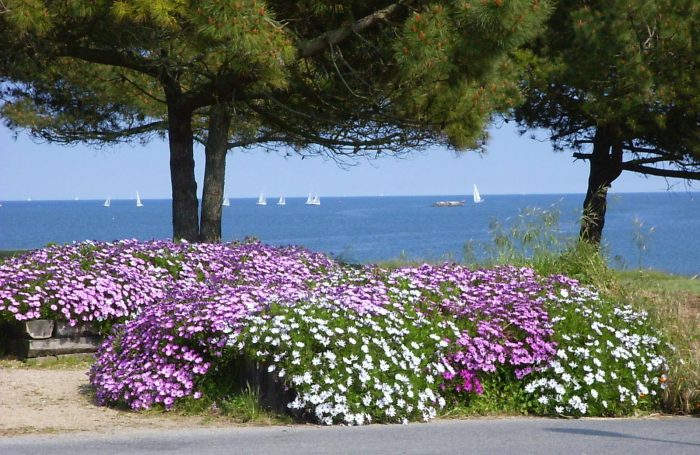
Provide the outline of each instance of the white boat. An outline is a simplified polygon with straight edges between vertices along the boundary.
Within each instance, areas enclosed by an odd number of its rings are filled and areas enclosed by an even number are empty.
[[[261,193],[257,202],[257,205],[267,205],[266,197],[265,197],[264,193]]]
[[[103,205],[105,207],[110,207],[111,203],[111,198],[108,197],[104,202]]]
[[[278,201],[277,204],[278,205],[286,205],[286,201],[284,196],[281,196]]]
[[[141,200],[139,192],[137,190],[136,195],[136,206],[138,207],[142,207],[143,205],[142,201]]]
[[[223,199],[222,206],[226,207],[230,206],[230,203],[229,198],[226,197]]]
[[[473,199],[474,203],[480,203],[484,201],[484,199],[482,199],[478,191],[476,184],[474,184],[473,187]]]
[[[317,194],[312,196],[312,194],[310,193],[305,203],[307,205],[319,205],[321,204],[319,195]]]
[[[451,201],[439,201],[432,204],[435,207],[458,207],[466,205],[464,200],[457,201],[455,200],[449,200]]]

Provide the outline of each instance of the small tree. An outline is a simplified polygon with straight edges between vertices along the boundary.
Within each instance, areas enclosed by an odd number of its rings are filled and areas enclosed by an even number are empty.
[[[544,35],[531,46],[531,52],[520,56],[530,66],[525,85],[527,100],[514,114],[522,128],[549,128],[555,149],[575,148],[574,158],[589,160],[590,169],[580,233],[581,239],[596,244],[600,243],[605,220],[607,191],[622,171],[692,180],[700,179],[700,47],[697,38],[700,27],[700,4],[691,0],[646,0],[594,2],[565,0],[558,2]],[[593,146],[588,153],[581,150],[587,145]]]

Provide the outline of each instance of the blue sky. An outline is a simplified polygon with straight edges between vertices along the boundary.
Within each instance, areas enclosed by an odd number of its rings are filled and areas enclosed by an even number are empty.
[[[584,193],[586,188],[587,163],[573,160],[569,153],[554,153],[549,142],[533,140],[527,136],[519,136],[511,124],[490,130],[491,136],[485,156],[470,151],[459,155],[445,149],[436,149],[416,153],[405,159],[386,158],[370,162],[364,161],[348,169],[341,169],[334,162],[316,158],[310,159],[284,158],[280,155],[256,151],[230,153],[227,161],[226,194],[230,197],[256,197],[263,190],[267,195],[306,196],[309,191],[325,196],[426,195],[471,195],[472,184],[477,184],[482,195],[499,194]],[[15,141],[12,132],[0,126],[0,200],[37,200],[133,198],[137,190],[145,200],[170,198],[169,164],[166,142],[155,141],[144,146],[138,144],[104,148],[81,146],[62,146],[32,141],[22,132]],[[666,191],[670,182],[674,191],[688,191],[683,182],[625,173],[614,183],[613,192],[643,192]],[[204,161],[201,148],[196,151],[196,170],[200,195]]]

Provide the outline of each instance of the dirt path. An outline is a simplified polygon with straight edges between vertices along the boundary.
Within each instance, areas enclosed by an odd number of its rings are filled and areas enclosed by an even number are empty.
[[[0,437],[31,433],[78,432],[88,431],[106,433],[114,433],[120,430],[170,428],[182,426],[192,427],[217,426],[216,420],[207,422],[203,417],[187,417],[165,414],[138,414],[97,406],[92,403],[85,368],[59,370],[31,368],[29,369],[0,367]]]

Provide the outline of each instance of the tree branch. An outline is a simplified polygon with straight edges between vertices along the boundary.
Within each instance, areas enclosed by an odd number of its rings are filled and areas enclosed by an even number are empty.
[[[264,119],[299,139],[333,150],[335,154],[356,155],[359,151],[366,150],[379,150],[391,147],[395,140],[399,140],[401,133],[397,132],[382,135],[378,138],[357,140],[351,140],[339,139],[341,133],[336,134],[335,137],[328,138],[317,133],[290,126],[286,122],[267,111],[260,109],[253,105],[249,105],[250,108]],[[352,149],[348,151],[337,150],[340,149]]]
[[[629,161],[623,164],[637,165],[650,164],[667,161],[672,161],[667,157],[655,157],[653,158],[642,158]]]
[[[624,149],[634,153],[647,153],[652,154],[663,155],[668,154],[662,150],[654,148],[650,148],[638,147],[630,145],[626,145],[625,144]]]
[[[164,104],[166,103],[166,100],[158,98],[147,91],[140,86],[136,83],[124,75],[121,75],[122,79],[134,87],[134,88],[145,96],[159,103]]]
[[[391,16],[401,9],[401,7],[411,2],[405,1],[399,1],[360,19],[352,23],[333,30],[328,31],[317,37],[299,45],[299,56],[302,58],[310,57],[320,53],[332,46],[340,43],[348,38],[355,33],[359,33],[375,25],[376,23],[388,20]]]
[[[646,175],[651,175],[665,177],[680,178],[690,180],[700,180],[700,171],[676,170],[662,169],[640,165],[629,162],[622,164],[622,169]]]
[[[270,133],[266,133],[261,135],[254,138],[248,139],[243,139],[236,141],[232,141],[228,142],[227,147],[228,149],[239,148],[244,148],[249,146],[254,145],[271,142],[284,142],[286,138],[284,135]]]
[[[163,74],[160,67],[149,60],[140,56],[132,54],[126,55],[111,49],[95,49],[77,46],[68,46],[59,52],[59,56],[72,57],[85,61],[130,69],[153,77],[160,81]]]
[[[155,121],[149,123],[116,131],[108,130],[86,130],[74,129],[70,130],[52,129],[31,130],[33,135],[44,139],[51,142],[64,143],[68,144],[77,141],[85,141],[95,143],[103,143],[123,140],[128,137],[141,135],[167,129],[167,121]]]

